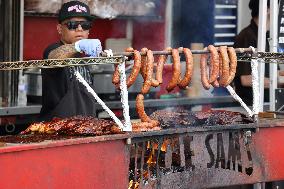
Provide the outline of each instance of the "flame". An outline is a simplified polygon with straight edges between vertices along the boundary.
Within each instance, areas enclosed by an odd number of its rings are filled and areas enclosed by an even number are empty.
[[[169,143],[170,145],[170,140],[168,139],[164,141],[161,147],[161,151],[166,152],[167,151],[167,147]]]
[[[139,183],[138,182],[134,182],[132,179],[129,183],[129,185],[128,189],[138,189],[139,185]]]
[[[156,164],[157,163],[155,159],[155,150],[157,150],[159,149],[159,145],[156,143],[151,143],[151,141],[148,141],[146,145],[146,149],[151,150],[151,151],[148,158],[146,162],[149,165],[147,166],[152,166]],[[167,146],[171,144],[171,140],[168,139],[164,141],[163,142],[160,150],[163,152],[166,152],[167,150]],[[129,185],[128,189],[138,189],[139,187],[139,182],[134,182],[132,179],[129,183]],[[148,177],[150,173],[146,170],[141,174],[143,174],[143,178],[147,178]]]
[[[156,160],[155,162],[154,157],[155,148],[153,147],[150,155],[149,156],[148,160],[147,161],[148,166],[149,165],[154,164],[156,164]]]

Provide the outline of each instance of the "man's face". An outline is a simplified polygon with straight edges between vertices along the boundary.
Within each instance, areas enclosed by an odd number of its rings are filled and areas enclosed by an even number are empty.
[[[67,44],[71,44],[79,40],[83,39],[87,39],[89,34],[89,24],[91,24],[86,18],[80,17],[74,17],[69,19],[68,19],[57,25],[57,29],[63,43]]]

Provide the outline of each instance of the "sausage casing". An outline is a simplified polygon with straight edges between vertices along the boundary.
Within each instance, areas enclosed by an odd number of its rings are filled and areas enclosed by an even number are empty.
[[[179,82],[181,71],[180,60],[179,51],[176,49],[172,49],[172,53],[173,61],[172,68],[173,72],[172,77],[169,83],[166,88],[167,91],[169,92],[173,90],[177,85]]]
[[[191,50],[187,48],[183,48],[183,51],[185,55],[186,61],[186,69],[184,78],[180,81],[178,85],[181,89],[185,89],[189,84],[192,76],[193,70],[193,58]]]
[[[201,79],[202,84],[204,88],[204,89],[208,90],[210,88],[210,84],[208,79],[207,66],[207,61],[208,55],[206,54],[201,54],[200,63]],[[204,48],[204,50],[207,50],[207,48]]]
[[[209,44],[208,49],[210,52],[210,70],[209,83],[213,83],[217,80],[219,73],[219,57],[217,49],[212,45],[210,45]]]
[[[229,79],[229,68],[230,70],[229,62],[229,58],[227,50],[227,47],[225,46],[221,46],[219,47],[220,51],[220,55],[222,59],[222,75],[221,75],[219,83],[220,83],[220,86],[226,87],[228,79]]]
[[[119,84],[120,80],[120,74],[118,69],[118,65],[114,65],[115,67],[114,72],[112,78],[112,83],[117,86]],[[129,47],[124,50],[127,52],[133,52],[134,49],[131,47]]]
[[[160,55],[158,59],[157,67],[156,72],[156,79],[161,85],[163,81],[162,77],[163,75],[163,71],[164,65],[167,59],[167,55]],[[171,53],[172,48],[169,47],[164,50],[166,51],[170,51]]]
[[[144,96],[142,94],[138,94],[136,98],[136,110],[138,115],[141,120],[141,122],[148,122],[152,120],[147,116],[147,114],[145,113],[144,104]]]
[[[141,53],[146,53],[146,55],[141,56],[141,69],[140,71],[143,78],[145,80],[147,72],[147,53],[148,49],[144,47],[144,48],[141,49]]]
[[[230,66],[229,77],[225,85],[229,85],[233,80],[235,76],[236,72],[237,64],[237,56],[234,48],[232,47],[228,47],[228,51],[230,62]]]
[[[141,93],[143,94],[147,94],[149,91],[152,85],[152,79],[153,71],[154,59],[153,52],[151,50],[147,50],[147,58],[146,69],[146,73],[144,82],[142,86]]]
[[[139,74],[141,67],[141,56],[139,51],[135,50],[134,51],[134,64],[131,72],[128,78],[127,79],[127,87],[130,87],[135,81]]]

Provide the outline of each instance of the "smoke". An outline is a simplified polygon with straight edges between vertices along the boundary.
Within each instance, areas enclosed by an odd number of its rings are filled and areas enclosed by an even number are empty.
[[[88,4],[90,8],[91,14],[98,16],[98,17],[112,19],[120,15],[129,16],[139,16],[148,15],[154,13],[156,6],[156,0],[79,0],[82,2]],[[50,1],[42,0],[25,0],[25,11],[33,11],[41,13],[57,13],[61,7],[63,3],[69,2],[71,0],[48,0]]]
[[[89,5],[91,10],[91,13],[102,18],[107,18],[111,19],[116,17],[119,15],[124,15],[129,16],[127,15],[138,16],[147,15],[151,13],[152,13],[156,6],[155,1],[156,0],[92,0],[94,1],[90,1]]]

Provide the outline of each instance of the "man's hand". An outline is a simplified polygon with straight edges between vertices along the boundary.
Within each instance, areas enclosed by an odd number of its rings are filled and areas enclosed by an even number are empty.
[[[100,40],[96,39],[83,39],[76,42],[75,43],[75,49],[79,52],[83,52],[87,55],[92,57],[96,57],[102,52],[102,48]]]

